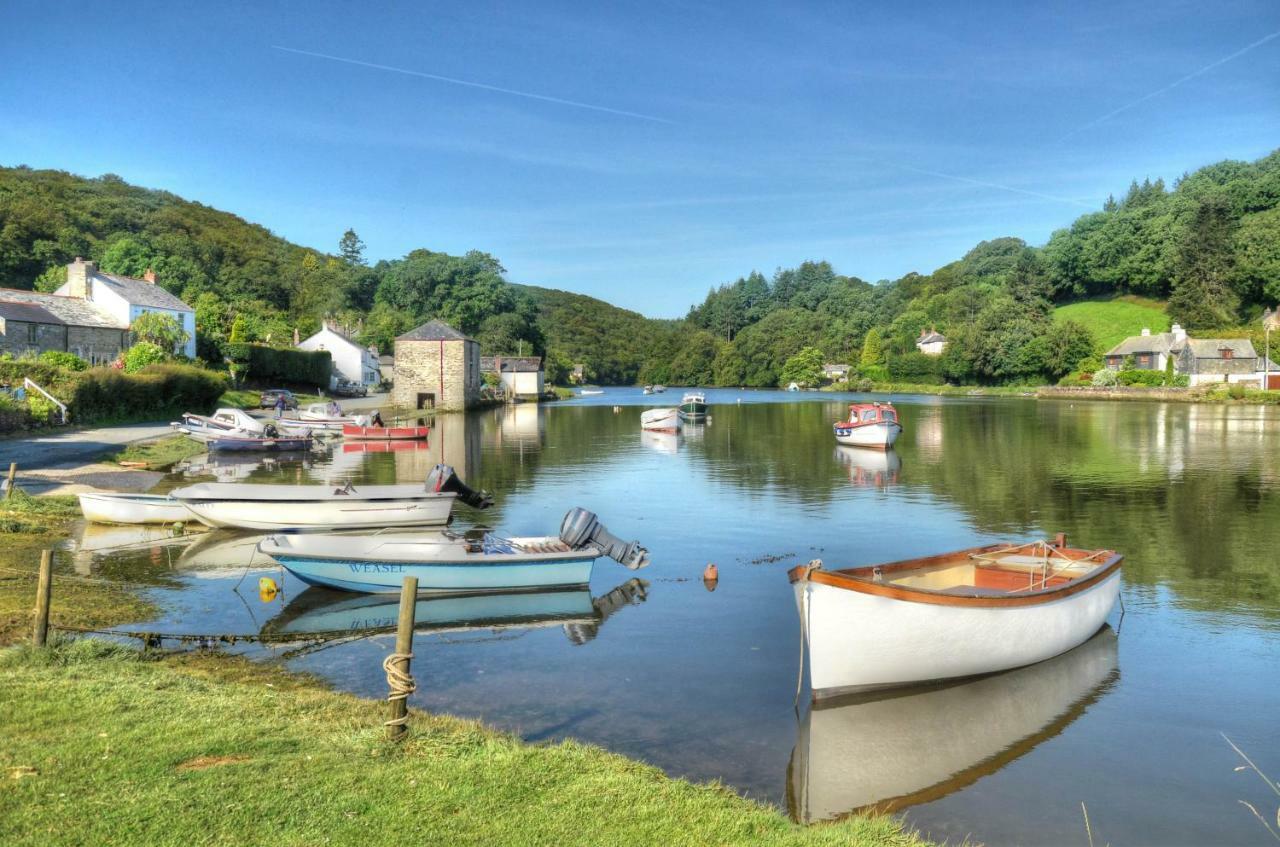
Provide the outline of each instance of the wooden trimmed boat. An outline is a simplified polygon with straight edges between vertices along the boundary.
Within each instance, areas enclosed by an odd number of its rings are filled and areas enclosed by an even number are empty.
[[[160,524],[191,521],[193,517],[183,503],[167,495],[107,492],[86,492],[78,495],[82,512],[88,521],[106,524]]]
[[[1073,649],[1099,630],[1119,596],[1122,556],[1114,551],[1072,549],[1061,535],[1056,543],[994,544],[923,558],[838,570],[825,570],[819,561],[789,571],[809,652],[811,688],[815,699],[850,692],[984,674],[1032,664]]]
[[[873,402],[850,404],[848,420],[834,424],[833,428],[836,441],[844,445],[870,448],[883,450],[891,447],[903,430],[897,411],[890,403]]]
[[[689,392],[684,394],[678,409],[681,417],[688,420],[702,420],[706,418],[707,412],[707,405],[705,395],[701,392]]]
[[[430,431],[430,426],[362,426],[354,424],[345,424],[342,428],[342,434],[345,439],[386,441],[391,440],[420,440],[428,438]]]
[[[312,436],[263,436],[241,435],[234,433],[210,436],[205,442],[210,452],[292,452],[309,450],[313,442]]]
[[[675,433],[681,429],[681,420],[677,408],[658,408],[644,411],[641,415],[641,425],[644,430]]]
[[[595,560],[604,554],[635,570],[648,564],[648,552],[636,543],[623,543],[608,533],[591,512],[575,508],[566,515],[559,536],[505,538],[488,532],[462,534],[446,532],[405,535],[347,535],[321,534],[269,536],[257,548],[307,584],[363,593],[398,593],[406,576],[417,576],[419,593],[436,593],[526,590],[588,585]]]

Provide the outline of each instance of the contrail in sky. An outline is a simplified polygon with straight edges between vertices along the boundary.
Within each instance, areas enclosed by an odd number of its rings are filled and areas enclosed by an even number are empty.
[[[1117,108],[1098,118],[1076,127],[1056,140],[1060,142],[1078,133],[1102,123],[1157,96],[1161,95],[1182,84],[1206,73],[1251,51],[1279,37],[1280,31],[1276,31],[1258,40],[1225,57],[1211,63],[1169,84]]]
[[[923,169],[904,164],[892,162],[882,162],[889,166],[916,173],[965,183],[978,186],[987,187],[1052,201],[1066,203],[1091,209],[1095,208],[1086,203],[1072,199],[1055,196],[997,183]]]
[[[674,121],[650,115],[585,103],[546,95],[506,88],[418,71],[277,45],[272,45],[272,49],[312,57],[437,81],[515,96],[653,122],[668,124],[674,124]]]

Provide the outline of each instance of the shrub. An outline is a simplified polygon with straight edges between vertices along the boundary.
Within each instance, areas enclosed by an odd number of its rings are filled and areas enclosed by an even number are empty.
[[[120,418],[143,419],[152,415],[158,416],[175,411],[191,410],[210,411],[227,387],[227,380],[220,374],[188,365],[170,364],[154,364],[134,373],[108,368],[94,368],[80,374],[68,402],[73,419],[79,422]]]
[[[63,351],[49,350],[40,354],[38,361],[67,371],[82,371],[88,368],[88,362],[72,353]]]
[[[1246,394],[1245,386],[1238,383],[1230,383],[1227,389],[1228,394],[1232,399],[1237,400],[1243,399]]]
[[[894,382],[917,384],[939,384],[943,382],[940,357],[927,355],[916,350],[905,354],[890,356],[887,365],[888,374]]]
[[[137,373],[147,366],[164,362],[168,357],[164,349],[154,343],[142,341],[129,348],[124,357],[124,372],[131,374]]]
[[[1133,369],[1120,371],[1116,377],[1120,385],[1129,386],[1156,387],[1165,385],[1165,375],[1164,371]]]
[[[258,381],[328,387],[332,370],[332,357],[329,351],[305,351],[288,348],[276,348],[254,344],[248,344],[245,358],[239,361],[248,361],[248,371]]]
[[[873,382],[891,382],[888,369],[882,365],[864,365],[857,369],[857,376]]]
[[[1117,372],[1109,368],[1105,368],[1095,372],[1092,377],[1091,384],[1097,387],[1109,387],[1117,384]]]

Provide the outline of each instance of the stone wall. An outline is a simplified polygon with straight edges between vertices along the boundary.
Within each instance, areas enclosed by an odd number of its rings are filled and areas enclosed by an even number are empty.
[[[127,346],[127,332],[119,329],[98,327],[68,326],[67,334],[66,350],[95,365],[108,364],[116,359]]]
[[[477,405],[480,393],[479,347],[473,340],[397,340],[395,345],[393,386],[391,396],[392,405],[411,408],[434,404],[435,409],[441,411],[457,411]]]

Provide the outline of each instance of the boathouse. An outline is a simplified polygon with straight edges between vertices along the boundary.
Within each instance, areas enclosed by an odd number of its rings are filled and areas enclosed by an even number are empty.
[[[431,409],[443,411],[458,411],[477,405],[480,399],[481,375],[479,346],[477,342],[439,320],[432,320],[396,338],[394,350],[394,371],[391,401],[395,406],[413,409]]]
[[[507,397],[517,399],[539,399],[545,389],[545,380],[541,357],[495,356],[497,357],[481,357],[481,375],[495,375],[499,380]]]

